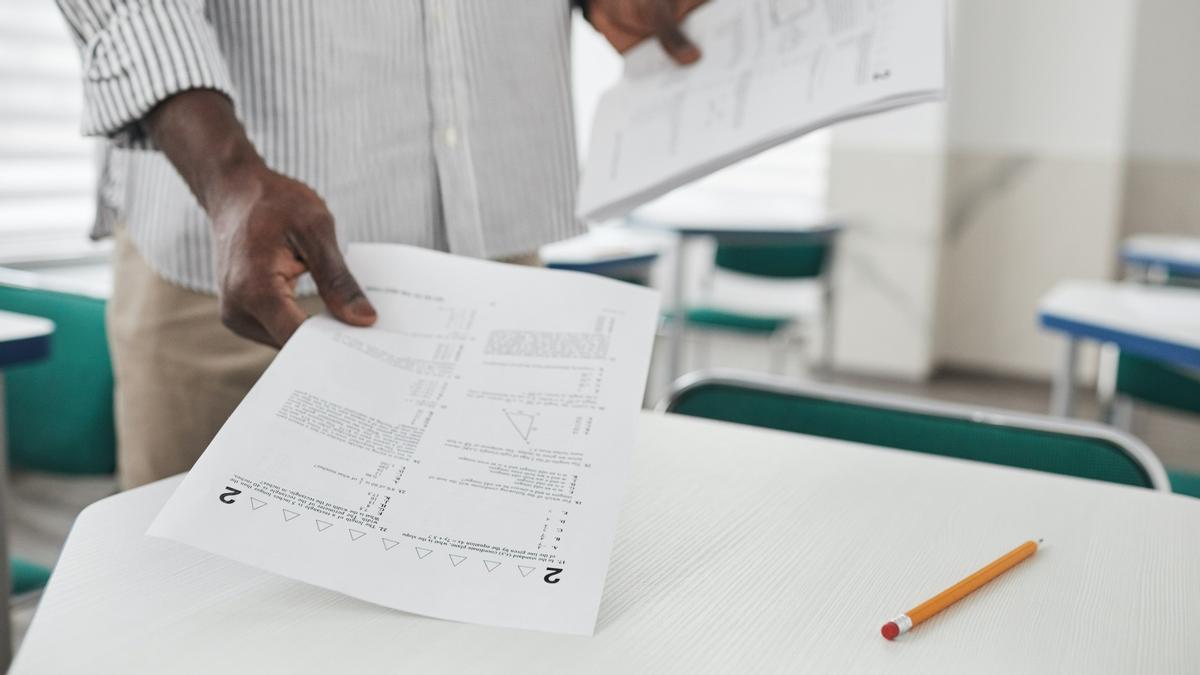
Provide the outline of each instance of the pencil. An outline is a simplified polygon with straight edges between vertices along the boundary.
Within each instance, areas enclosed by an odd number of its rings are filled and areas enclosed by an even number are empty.
[[[968,595],[1034,554],[1042,540],[1035,541],[1029,540],[937,595],[905,613],[886,623],[882,628],[881,633],[887,640],[891,640],[917,626]]]

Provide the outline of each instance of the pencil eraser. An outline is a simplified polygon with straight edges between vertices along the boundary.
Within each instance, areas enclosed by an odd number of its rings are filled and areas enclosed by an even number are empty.
[[[899,635],[900,631],[898,625],[894,622],[888,622],[882,627],[881,632],[883,636],[888,640],[892,640]]]

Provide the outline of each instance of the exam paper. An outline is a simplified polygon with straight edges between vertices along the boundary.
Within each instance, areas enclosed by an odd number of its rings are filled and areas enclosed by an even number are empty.
[[[148,531],[286,576],[400,610],[458,621],[578,634],[593,633],[658,319],[658,297],[654,291],[594,276],[475,260],[398,245],[351,245],[348,263],[378,312],[378,325],[363,330],[321,315],[304,322],[224,426]]]
[[[671,190],[766,149],[838,121],[941,97],[944,88],[946,39],[945,0],[711,0],[690,14],[683,28],[702,50],[702,59],[692,66],[676,66],[655,41],[648,41],[626,53],[624,78],[602,96],[595,113],[576,211],[581,218],[597,220],[616,217]]]

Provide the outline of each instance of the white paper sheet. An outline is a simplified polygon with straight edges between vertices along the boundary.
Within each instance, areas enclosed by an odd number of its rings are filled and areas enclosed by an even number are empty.
[[[846,119],[941,97],[945,83],[945,0],[712,0],[690,14],[684,29],[703,51],[701,61],[686,67],[675,66],[656,42],[649,41],[626,54],[624,79],[603,95],[596,110],[578,201],[578,216],[595,220],[620,216],[637,206],[711,172],[813,130]]]
[[[354,245],[348,255],[350,266],[378,311],[379,323],[370,329],[352,328],[325,316],[310,319],[295,334],[223,428],[152,525],[148,534],[169,538],[270,571],[401,610],[459,621],[578,634],[593,633],[658,318],[657,293],[595,276],[473,260],[397,245]]]

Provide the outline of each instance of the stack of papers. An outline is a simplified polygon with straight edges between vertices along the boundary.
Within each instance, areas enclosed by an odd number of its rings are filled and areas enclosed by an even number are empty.
[[[671,190],[779,144],[838,121],[941,98],[945,84],[946,33],[945,0],[713,0],[691,13],[683,28],[702,50],[700,62],[683,68],[673,63],[658,44],[650,40],[627,53],[624,78],[602,96],[595,115],[578,201],[578,216],[593,221],[616,217]]]
[[[658,320],[657,292],[596,276],[473,260],[402,245],[351,245],[347,261],[380,315],[374,328],[353,328],[322,315],[303,324],[242,402],[151,526],[150,532],[261,568],[389,607],[451,620],[588,635],[594,629]]]

